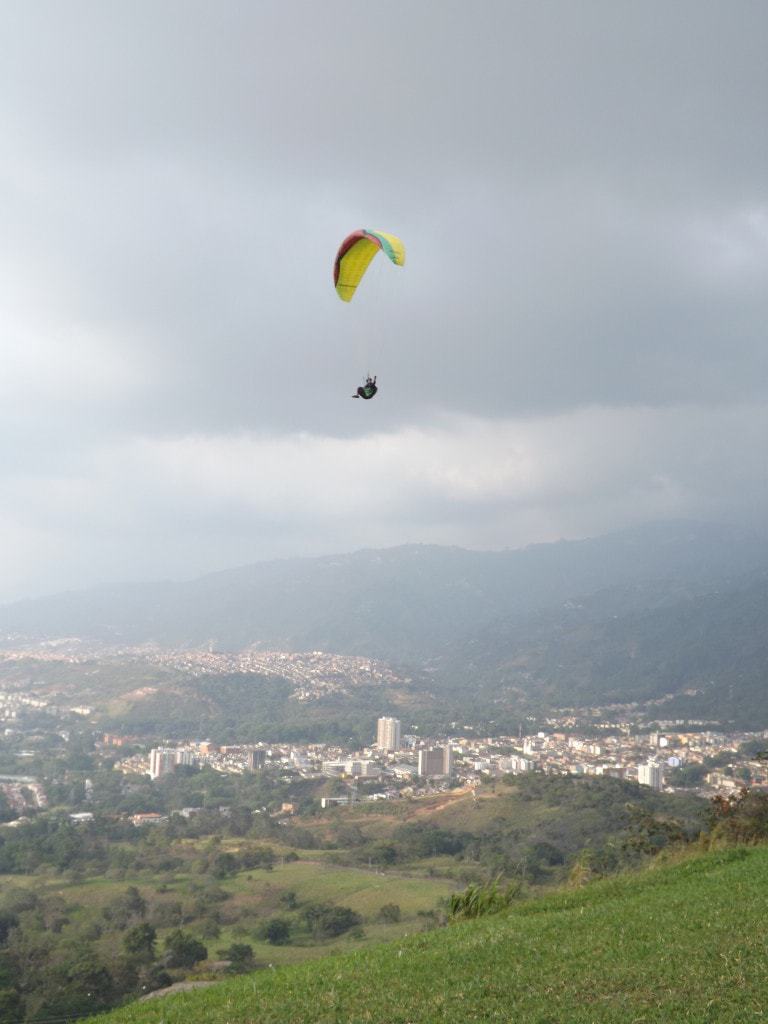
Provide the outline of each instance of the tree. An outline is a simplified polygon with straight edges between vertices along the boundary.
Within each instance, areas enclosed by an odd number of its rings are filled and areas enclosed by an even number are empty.
[[[362,857],[380,865],[386,866],[394,864],[398,858],[398,850],[397,846],[389,842],[381,841],[373,844],[367,849],[367,856],[365,851],[362,852]]]
[[[234,943],[228,948],[221,950],[219,954],[222,958],[230,961],[230,965],[228,969],[229,973],[244,973],[254,970],[256,966],[253,953],[253,949],[251,945],[243,943]]]
[[[628,805],[627,810],[629,819],[627,829],[627,835],[623,843],[623,849],[630,854],[656,855],[663,848],[673,843],[682,843],[685,839],[685,834],[679,822],[658,817],[638,805]]]
[[[280,903],[289,910],[295,910],[298,906],[298,899],[295,890],[286,890],[280,894],[279,899]]]
[[[219,937],[221,933],[221,929],[216,917],[210,916],[203,919],[200,926],[200,933],[202,938],[207,939],[214,939]]]
[[[711,833],[714,838],[720,838],[735,842],[752,842],[768,838],[768,793],[744,787],[736,796],[728,798],[717,796],[711,801],[711,818],[712,826]]]
[[[179,926],[184,922],[185,917],[181,901],[171,900],[156,903],[151,914],[151,920],[154,925],[161,928],[175,926]]]
[[[159,963],[154,963],[145,967],[139,975],[138,984],[141,991],[146,992],[162,988],[166,988],[172,984],[172,978],[164,968]]]
[[[0,946],[4,945],[7,941],[8,935],[12,928],[16,927],[19,923],[18,918],[15,914],[7,911],[0,911]]]
[[[4,793],[0,793],[0,822],[12,821],[16,817],[16,813],[9,803]]]
[[[323,904],[311,904],[303,909],[303,915],[310,929],[315,937],[335,937],[362,923],[362,918],[350,908],[341,906],[334,906]]]
[[[270,871],[272,870],[276,859],[272,847],[260,847],[243,851],[240,856],[240,864],[243,869],[248,870],[261,868]]]
[[[135,885],[130,887],[103,908],[102,915],[115,929],[124,930],[134,919],[141,919],[145,916],[147,908],[146,902]]]
[[[392,903],[382,905],[379,911],[378,916],[380,921],[387,923],[398,923],[401,919],[401,910],[399,905]]]
[[[11,1024],[23,1019],[24,1015],[23,1006],[18,992],[12,988],[0,988],[0,1024]]]
[[[290,937],[290,922],[284,918],[276,917],[269,920],[265,925],[262,931],[262,934],[265,940],[272,945],[283,945],[288,944]]]
[[[211,866],[210,872],[216,879],[222,879],[235,874],[238,869],[238,861],[235,855],[229,852],[223,852],[216,855]]]
[[[231,836],[242,837],[246,835],[252,827],[253,823],[253,815],[250,808],[239,806],[231,808],[229,817],[227,823],[227,831]]]
[[[128,955],[142,962],[151,962],[155,957],[156,932],[154,927],[147,923],[141,923],[130,929],[123,937],[123,946]]]
[[[191,968],[199,961],[207,959],[208,955],[207,948],[190,934],[176,928],[165,938],[166,960],[167,966],[174,968]]]

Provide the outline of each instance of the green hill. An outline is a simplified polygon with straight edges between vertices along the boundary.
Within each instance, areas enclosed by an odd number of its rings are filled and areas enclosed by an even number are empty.
[[[680,1021],[742,1024],[768,1015],[768,845],[714,851],[634,874],[615,877],[581,889],[523,902],[505,914],[413,936],[387,945],[281,970],[266,970],[200,990],[133,1005],[97,1019],[122,1024],[246,1024],[442,1024],[475,1021],[517,1021],[521,1024],[621,1024]]]

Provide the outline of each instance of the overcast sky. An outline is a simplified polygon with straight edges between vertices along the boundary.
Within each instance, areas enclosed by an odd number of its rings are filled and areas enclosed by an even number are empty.
[[[504,0],[500,2],[299,0],[4,0],[0,16],[0,601],[120,579],[178,578],[267,558],[421,541],[496,548],[599,533],[651,519],[686,516],[759,526],[768,520],[768,10],[765,0]],[[331,284],[332,259],[343,236],[361,226],[402,236],[408,255],[402,270],[379,257],[352,304],[340,303]],[[378,373],[381,391],[371,403],[349,399],[366,372]]]

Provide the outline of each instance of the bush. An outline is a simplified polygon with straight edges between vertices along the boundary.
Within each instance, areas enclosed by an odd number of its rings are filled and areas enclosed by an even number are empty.
[[[172,968],[192,968],[197,962],[207,959],[208,955],[207,948],[190,934],[184,932],[180,929],[176,929],[165,938],[166,960],[166,965]]]
[[[203,939],[215,939],[219,937],[221,933],[220,925],[214,917],[210,917],[203,919],[200,925],[200,934]]]
[[[132,921],[144,918],[147,908],[146,902],[135,886],[130,886],[124,893],[118,896],[105,906],[102,911],[103,918],[116,930],[125,930]]]
[[[234,943],[230,947],[220,950],[219,955],[222,959],[229,960],[230,964],[227,972],[238,974],[254,970],[256,965],[253,953],[253,949],[249,944],[239,943]]]
[[[488,883],[468,886],[463,892],[452,895],[450,899],[450,916],[453,920],[479,917],[500,912],[508,907],[519,896],[521,889],[520,882],[512,882],[503,890],[499,889],[498,880]]]
[[[280,894],[279,899],[280,903],[289,910],[295,910],[298,906],[298,898],[295,890],[286,890]]]
[[[227,852],[217,854],[210,866],[209,870],[212,876],[217,879],[222,879],[230,876],[236,873],[239,867],[238,860],[234,854]]]
[[[245,870],[262,869],[270,871],[273,869],[276,858],[272,847],[261,847],[243,851],[240,855],[240,867]]]
[[[268,921],[264,926],[261,933],[263,938],[272,945],[283,945],[288,944],[290,937],[290,924],[288,920],[279,917],[275,917]]]
[[[401,919],[401,910],[398,904],[390,903],[382,906],[379,911],[378,916],[379,920],[386,923],[398,923]]]
[[[172,979],[168,972],[158,964],[153,964],[148,966],[140,973],[138,981],[139,986],[142,991],[150,991],[162,988],[166,988],[172,984]]]
[[[123,938],[123,945],[128,956],[140,961],[150,962],[154,959],[155,951],[156,932],[154,927],[147,923],[141,923],[126,932]]]
[[[768,839],[768,793],[743,788],[738,795],[728,798],[717,796],[711,801],[712,836],[716,839],[723,839],[733,842],[753,842]]]
[[[156,904],[151,910],[150,920],[153,925],[160,928],[178,926],[186,920],[183,910],[181,902],[177,901],[164,901]]]
[[[314,936],[328,938],[336,937],[353,928],[362,924],[362,918],[350,908],[341,906],[334,906],[322,904],[312,904],[304,908],[303,915]]]

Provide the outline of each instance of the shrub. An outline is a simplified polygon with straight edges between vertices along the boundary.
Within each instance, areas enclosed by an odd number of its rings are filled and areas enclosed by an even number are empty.
[[[453,894],[450,899],[450,917],[454,920],[479,917],[500,912],[509,906],[519,896],[521,889],[520,882],[512,882],[503,890],[499,890],[498,880],[481,884],[470,885],[461,893]]]
[[[290,924],[288,920],[279,917],[275,917],[268,921],[264,926],[261,933],[264,939],[272,945],[283,945],[288,944],[290,937]]]
[[[156,932],[154,927],[147,923],[142,923],[128,930],[123,937],[123,945],[126,952],[129,956],[137,960],[150,962],[154,959],[155,951]]]
[[[295,890],[286,890],[280,894],[279,899],[280,903],[289,910],[295,910],[298,906],[298,899]]]
[[[768,838],[768,793],[750,789],[744,787],[739,794],[729,798],[717,796],[711,802],[712,837],[718,839],[723,839],[733,842],[754,842]]]
[[[227,972],[238,974],[254,970],[256,965],[253,953],[253,949],[249,944],[239,943],[234,943],[229,947],[220,951],[219,956],[223,959],[231,961]]]
[[[310,929],[315,937],[337,937],[350,929],[362,924],[362,918],[350,908],[341,906],[333,906],[322,904],[311,904],[304,909],[303,915]]]
[[[207,959],[208,952],[205,946],[190,934],[184,932],[180,929],[176,929],[165,938],[166,960],[167,966],[174,968],[191,968],[199,961]]]
[[[398,904],[390,903],[382,906],[379,911],[378,916],[380,921],[388,923],[398,923],[401,919],[401,910]]]

